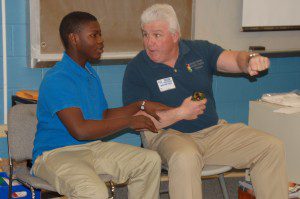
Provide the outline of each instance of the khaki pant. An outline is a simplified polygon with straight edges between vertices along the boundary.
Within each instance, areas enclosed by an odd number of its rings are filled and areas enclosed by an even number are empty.
[[[236,124],[228,124],[222,120],[219,124],[195,133],[185,134],[172,129],[162,130],[157,134],[150,132],[143,132],[142,139],[145,146],[156,151],[160,154],[163,164],[168,164],[169,174],[169,191],[171,199],[202,199],[201,180],[201,171],[204,164],[225,165],[229,165],[235,168],[250,168],[250,174],[256,195],[257,199],[288,199],[288,184],[285,163],[285,152],[283,144],[280,140],[273,136],[259,131],[240,123]]]
[[[133,199],[157,199],[159,196],[159,192],[161,161],[159,155],[153,151],[119,143],[95,141],[87,144],[64,147],[49,151],[38,157],[33,166],[32,170],[35,175],[44,179],[50,183],[59,193],[69,198],[92,199],[103,199],[108,198],[108,191],[104,182],[97,176],[100,174],[107,174],[112,175],[117,183],[123,183],[129,179],[128,190],[128,198]]]

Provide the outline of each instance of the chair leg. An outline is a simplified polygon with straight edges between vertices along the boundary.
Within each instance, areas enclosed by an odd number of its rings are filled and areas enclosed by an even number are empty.
[[[8,199],[11,199],[12,197],[12,188],[13,174],[13,165],[10,163],[9,167],[10,167],[9,171],[10,169],[9,176],[9,188],[8,195]],[[10,161],[11,163],[11,160]]]
[[[35,191],[33,187],[31,185],[30,188],[32,197],[30,198],[35,199],[36,198],[35,195]]]
[[[224,176],[224,174],[220,174],[218,177],[222,190],[223,195],[224,199],[229,199],[229,195],[226,187]]]
[[[108,183],[108,187],[110,191],[111,197],[107,198],[110,199],[114,199],[115,195],[115,185],[113,181],[111,179]]]
[[[126,182],[122,183],[116,183],[112,181],[114,180],[112,180],[105,182],[106,185],[109,190],[110,194],[109,192],[110,197],[107,199],[115,199],[116,194],[115,192],[117,187],[123,187],[128,185],[129,181],[129,178]]]

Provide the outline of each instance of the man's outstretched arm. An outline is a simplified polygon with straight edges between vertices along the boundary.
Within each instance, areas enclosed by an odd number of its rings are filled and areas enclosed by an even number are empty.
[[[259,72],[268,69],[270,65],[270,62],[268,58],[260,55],[257,53],[251,53],[243,51],[230,51],[226,50],[221,53],[218,59],[217,64],[217,70],[221,72],[230,73],[245,73],[250,75],[251,76],[258,75]]]

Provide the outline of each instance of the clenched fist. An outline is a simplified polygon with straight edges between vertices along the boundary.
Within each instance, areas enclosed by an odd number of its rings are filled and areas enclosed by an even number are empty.
[[[259,72],[268,69],[270,65],[270,63],[269,59],[258,54],[252,53],[254,54],[250,54],[249,62],[247,67],[247,71],[250,76],[253,76],[258,75]]]

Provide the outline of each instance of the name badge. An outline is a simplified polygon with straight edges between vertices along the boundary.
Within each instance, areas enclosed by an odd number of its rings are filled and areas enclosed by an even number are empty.
[[[169,78],[165,78],[158,80],[157,81],[157,82],[160,92],[163,92],[169,90],[174,89],[176,88],[172,77],[167,77]]]

